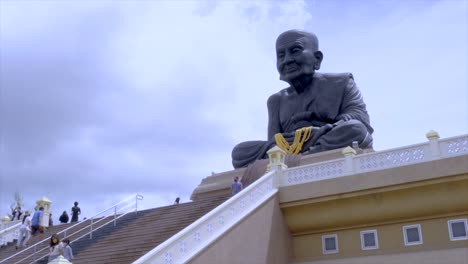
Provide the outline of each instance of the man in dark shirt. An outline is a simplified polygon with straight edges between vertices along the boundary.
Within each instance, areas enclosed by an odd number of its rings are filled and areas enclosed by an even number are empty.
[[[74,203],[74,207],[71,208],[71,213],[72,215],[71,222],[77,222],[78,220],[78,215],[82,214],[81,213],[81,211],[79,207],[78,206],[78,202],[75,201]]]

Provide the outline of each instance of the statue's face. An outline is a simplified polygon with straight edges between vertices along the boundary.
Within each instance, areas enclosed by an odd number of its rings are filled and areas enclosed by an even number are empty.
[[[294,34],[286,34],[278,39],[276,48],[277,62],[277,69],[280,75],[280,79],[290,83],[293,80],[305,74],[313,74],[315,69],[319,68],[321,60],[320,56],[317,56],[317,52],[321,54],[322,53],[316,49],[317,45],[313,40],[306,36]]]

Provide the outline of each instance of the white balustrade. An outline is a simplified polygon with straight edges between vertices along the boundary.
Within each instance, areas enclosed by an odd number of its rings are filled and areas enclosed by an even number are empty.
[[[465,136],[462,136],[440,140],[441,155],[446,157],[460,155],[468,153],[468,135],[463,135]]]
[[[189,260],[199,252],[209,245],[215,240],[221,236],[250,213],[274,195],[278,190],[275,184],[276,170],[266,174],[256,181],[207,214],[190,225],[134,262],[134,264],[147,263],[162,263],[166,264],[177,263],[184,263]]]
[[[435,132],[431,131],[428,138],[430,142],[392,149],[384,151],[373,152],[359,155],[355,155],[347,153],[347,157],[338,159],[291,168],[284,170],[280,179],[280,187],[318,181],[327,179],[380,170],[403,166],[430,161],[436,159],[441,159],[455,156],[468,154],[468,135],[461,136],[439,140]]]
[[[397,167],[430,160],[429,150],[429,146],[426,144],[416,145],[416,146],[377,152],[365,154],[355,157],[354,161],[355,162],[356,173],[366,172]]]
[[[0,247],[1,245],[5,245],[8,243],[12,242],[19,237],[19,229],[21,225],[21,221],[17,221],[10,222],[6,225],[4,226],[7,228],[2,229],[0,232]]]
[[[4,230],[12,226],[18,225],[17,224],[22,222],[22,220],[14,220],[12,221],[4,222],[0,222],[0,233]]]
[[[283,171],[283,175],[280,179],[280,186],[285,186],[299,184],[316,181],[333,178],[344,176],[346,175],[345,171],[345,158],[336,160],[323,162],[291,168]]]

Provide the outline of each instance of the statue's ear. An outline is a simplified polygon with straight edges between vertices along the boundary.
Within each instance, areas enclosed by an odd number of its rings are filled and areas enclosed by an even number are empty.
[[[316,58],[315,62],[314,67],[315,70],[319,70],[321,65],[321,63],[323,59],[323,53],[320,51],[315,51],[314,54],[315,60]]]

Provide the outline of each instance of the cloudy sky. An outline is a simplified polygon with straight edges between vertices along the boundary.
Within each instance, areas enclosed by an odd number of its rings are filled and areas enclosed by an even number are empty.
[[[131,194],[139,193],[145,196],[143,207],[148,208],[169,204],[178,196],[187,202],[193,189],[209,174],[232,169],[230,155],[233,146],[241,141],[266,138],[267,111],[266,100],[269,95],[285,87],[286,83],[280,81],[276,70],[274,45],[276,37],[283,31],[294,28],[316,32],[324,57],[321,72],[352,72],[367,104],[374,130],[374,149],[383,150],[427,141],[424,134],[433,128],[444,138],[468,133],[468,3],[462,0],[432,1],[403,0],[381,1],[162,1],[40,1],[1,0],[0,7],[0,215],[7,214],[15,191],[21,192],[27,209],[33,209],[35,199],[45,196],[52,200],[55,217],[64,210],[69,210],[75,200],[79,200],[84,216],[88,217]]]

